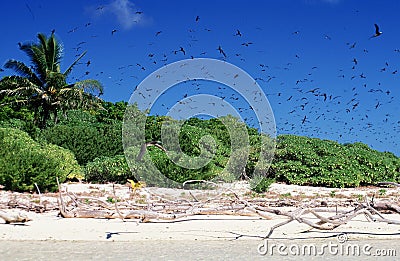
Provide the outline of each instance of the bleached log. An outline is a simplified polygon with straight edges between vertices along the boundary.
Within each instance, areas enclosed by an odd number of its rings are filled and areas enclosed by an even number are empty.
[[[2,211],[0,211],[0,218],[2,218],[5,222],[6,224],[17,223],[24,223],[32,220],[25,214],[18,212],[20,213],[9,213]]]

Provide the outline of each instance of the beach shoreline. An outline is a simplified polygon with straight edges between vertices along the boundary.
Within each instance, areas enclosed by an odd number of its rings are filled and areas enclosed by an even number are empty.
[[[268,219],[255,215],[194,215],[171,220],[153,219],[148,222],[143,222],[139,219],[101,218],[62,218],[57,207],[58,193],[50,193],[41,195],[0,191],[0,198],[3,212],[24,214],[31,220],[24,223],[7,224],[0,218],[0,255],[3,260],[162,260],[280,260],[321,260],[337,260],[339,254],[342,260],[352,260],[360,258],[364,260],[376,260],[378,251],[384,251],[385,256],[380,255],[379,260],[391,260],[400,253],[398,243],[400,239],[400,226],[383,222],[372,222],[363,215],[359,215],[348,222],[332,230],[322,230],[312,229],[306,224],[294,221],[276,229],[268,239],[263,239],[274,225],[284,222],[288,217],[281,215],[273,215]],[[257,202],[269,202],[271,209],[282,211],[294,210],[300,205],[313,202],[317,205],[325,201],[327,209],[334,210],[351,209],[352,202],[360,195],[366,196],[377,195],[380,188],[340,189],[320,188],[279,184],[273,184],[264,197],[254,199],[254,195],[247,190],[242,188],[235,190],[236,195]],[[63,184],[64,189],[75,195],[95,197],[105,201],[112,195],[113,186],[96,184]],[[368,247],[369,252],[351,255],[333,252],[308,254],[288,253],[288,249],[303,249],[311,246],[320,251],[325,246],[347,247],[361,249]],[[132,193],[127,186],[116,186],[116,196],[121,199],[132,200]],[[16,206],[31,206],[32,203],[46,205],[47,210],[27,211]],[[385,199],[397,201],[399,190],[395,188],[388,188],[385,195]],[[160,193],[168,192],[163,196],[171,198],[184,195],[181,190],[156,190]],[[381,214],[385,218],[400,221],[400,214]],[[134,194],[141,200],[152,191],[148,190]],[[314,216],[308,213],[305,217],[314,222],[320,221]],[[331,216],[335,214],[331,212],[320,212],[324,216]],[[279,245],[285,249],[283,253],[275,251]]]
[[[171,220],[159,219],[152,219],[145,222],[139,219],[101,218],[62,218],[57,208],[41,213],[10,207],[4,208],[0,211],[11,213],[22,213],[32,220],[25,223],[5,224],[4,220],[0,219],[0,241],[26,240],[41,241],[51,240],[68,241],[126,241],[130,242],[146,240],[165,241],[171,240],[192,241],[225,240],[260,240],[267,235],[273,226],[287,220],[287,216],[271,214],[269,220],[256,215],[229,215],[217,214],[191,215]],[[336,210],[346,210],[351,209],[348,202],[354,202],[354,195],[370,195],[377,192],[380,188],[344,189],[333,189],[273,184],[269,190],[270,198],[264,197],[259,200],[270,200],[269,208],[281,211],[289,211],[298,208],[298,206],[286,206],[296,201],[305,202],[327,202],[327,210],[329,205],[331,212],[320,213],[324,216],[332,216],[336,205]],[[400,226],[383,222],[372,222],[363,215],[358,215],[348,222],[332,230],[324,230],[312,229],[306,224],[294,221],[274,230],[271,238],[284,239],[331,238],[344,232],[353,239],[374,239],[379,240],[400,239]],[[99,194],[94,194],[100,191],[105,202],[113,185],[85,184],[63,184],[64,188],[75,195],[89,195],[100,198]],[[26,200],[38,202],[38,195],[22,194],[0,191],[1,206],[10,206],[10,202],[21,202],[27,205]],[[58,193],[40,195],[40,201],[57,206]],[[127,186],[120,186],[116,192],[119,198],[132,197],[132,193]],[[400,190],[396,188],[387,188],[386,198],[392,200],[398,200]],[[382,216],[388,219],[400,221],[400,215],[395,213],[389,214],[382,212]],[[245,198],[249,195],[247,190],[242,187],[236,191],[239,196]],[[314,222],[320,221],[310,213],[304,216]],[[181,190],[173,190],[176,196],[183,195]],[[287,202],[280,206],[277,202]],[[332,197],[332,191],[336,192],[335,197]],[[278,195],[287,195],[282,198]],[[140,200],[144,199],[138,194]],[[319,196],[314,196],[317,191]],[[289,193],[291,197],[289,201],[288,197]]]

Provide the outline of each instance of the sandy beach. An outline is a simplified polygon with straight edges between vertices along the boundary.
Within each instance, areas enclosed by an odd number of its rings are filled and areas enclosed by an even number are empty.
[[[269,231],[272,226],[288,219],[283,216],[275,215],[269,220],[254,216],[218,215],[197,215],[171,221],[165,220],[152,220],[151,222],[143,223],[133,219],[73,218],[61,218],[58,211],[49,211],[42,213],[29,212],[18,209],[2,209],[8,213],[24,213],[32,220],[22,224],[6,224],[0,219],[0,252],[9,258],[5,260],[22,260],[21,255],[16,253],[16,249],[30,246],[40,249],[43,242],[51,242],[52,247],[49,251],[55,251],[57,245],[82,244],[87,250],[99,248],[105,244],[138,246],[142,246],[143,254],[142,258],[136,259],[122,258],[126,260],[142,260],[146,253],[151,256],[153,244],[163,248],[181,247],[183,252],[187,244],[192,248],[200,247],[199,251],[203,253],[203,257],[215,256],[200,246],[208,245],[231,248],[238,244],[239,248],[233,247],[239,251],[241,246],[242,252],[246,249],[256,256],[262,256],[257,251],[257,246],[265,242],[263,238]],[[344,225],[329,231],[311,230],[309,226],[295,221],[276,229],[268,241],[272,242],[311,242],[315,243],[330,242],[338,242],[339,238],[352,243],[372,242],[376,245],[390,246],[392,241],[395,249],[400,239],[400,225],[368,221],[365,216],[360,215]],[[314,190],[293,186],[273,185],[270,193],[278,192],[282,193],[290,189],[292,194],[301,193],[301,188],[311,195]],[[400,214],[382,214],[386,218],[400,221]],[[397,197],[398,189],[388,189],[387,195]],[[79,255],[77,259],[88,260],[93,259],[89,256]],[[342,191],[336,190],[338,194],[342,193],[347,195],[351,195],[351,190]],[[78,185],[69,187],[70,191],[78,192]],[[176,255],[167,260],[184,260]],[[324,199],[324,189],[319,189],[320,197]],[[294,207],[280,207],[286,210],[294,209]],[[311,220],[318,221],[314,216],[308,215]],[[331,194],[331,189],[325,189],[327,194]],[[35,259],[27,255],[26,260]],[[400,255],[400,250],[397,246],[397,255]],[[369,193],[371,190],[366,190],[362,193]],[[177,251],[172,251],[171,256]],[[109,259],[115,259],[115,255]],[[235,260],[240,259],[233,256]],[[21,257],[16,259],[12,257]]]

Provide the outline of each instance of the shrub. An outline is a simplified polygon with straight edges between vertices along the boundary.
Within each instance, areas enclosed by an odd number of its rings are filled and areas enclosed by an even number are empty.
[[[42,131],[42,137],[49,143],[55,144],[64,148],[68,149],[74,153],[79,164],[83,165],[94,160],[96,158],[103,156],[111,157],[117,155],[123,154],[123,150],[121,134],[122,130],[122,123],[117,121],[112,123],[98,123],[95,117],[90,114],[91,113],[80,111],[69,111],[67,119],[62,119],[60,123],[52,127],[50,127]]]
[[[10,128],[19,129],[29,134],[33,139],[37,139],[39,137],[40,133],[40,129],[36,126],[34,125],[33,121],[14,118],[12,119],[8,119],[1,121],[0,122],[0,127],[6,128]],[[0,118],[1,120],[1,115]]]
[[[272,166],[271,172],[275,173],[277,181],[283,181],[291,184],[336,187],[355,187],[363,185],[369,185],[384,181],[398,182],[400,179],[400,159],[393,154],[379,152],[368,147],[367,145],[360,143],[349,144],[343,145],[333,141],[290,135],[280,135],[278,141],[278,146]]]
[[[55,191],[57,188],[56,176],[60,180],[58,181],[63,182],[68,178],[82,178],[82,171],[73,154],[69,151],[52,144],[40,143],[36,142],[26,133],[18,129],[6,128],[0,128],[0,184],[4,185],[5,189],[17,191],[33,191],[35,182],[42,191]]]
[[[250,185],[251,190],[258,193],[262,193],[267,192],[271,184],[275,182],[275,179],[268,178],[266,177],[258,176],[256,177],[255,177],[251,180]]]
[[[133,176],[131,171],[127,163],[124,155],[116,155],[118,156],[108,157],[105,156],[97,158],[93,161],[88,163],[85,167],[85,177],[86,181],[90,182],[101,183],[111,182],[122,183],[126,183],[128,178],[137,181]]]

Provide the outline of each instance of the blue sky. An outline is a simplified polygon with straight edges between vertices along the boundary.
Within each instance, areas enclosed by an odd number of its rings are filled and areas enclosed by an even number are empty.
[[[361,141],[380,151],[391,151],[400,157],[400,85],[400,39],[398,17],[400,6],[397,0],[379,1],[333,0],[220,1],[102,0],[76,1],[16,1],[3,2],[0,20],[3,25],[2,47],[0,51],[0,63],[12,58],[30,63],[18,48],[18,42],[35,41],[38,32],[49,33],[53,30],[65,47],[64,69],[84,50],[88,51],[81,64],[77,66],[69,81],[91,78],[101,81],[105,88],[103,99],[110,101],[128,101],[136,86],[150,74],[166,64],[190,58],[210,58],[224,60],[244,70],[254,78],[266,94],[274,114],[278,134],[288,133],[335,140],[342,143]],[[170,107],[189,96],[203,93],[222,97],[234,97],[226,100],[235,108],[246,108],[245,100],[241,99],[239,94],[209,82],[189,82],[172,87],[152,110],[155,114],[167,114]],[[245,110],[240,112],[250,125],[256,124],[251,110]],[[375,32],[374,23],[379,25],[382,35],[369,39]],[[9,70],[0,71],[0,77],[12,74]],[[216,49],[220,46],[225,51],[226,58]],[[179,51],[182,46],[186,53]]]

